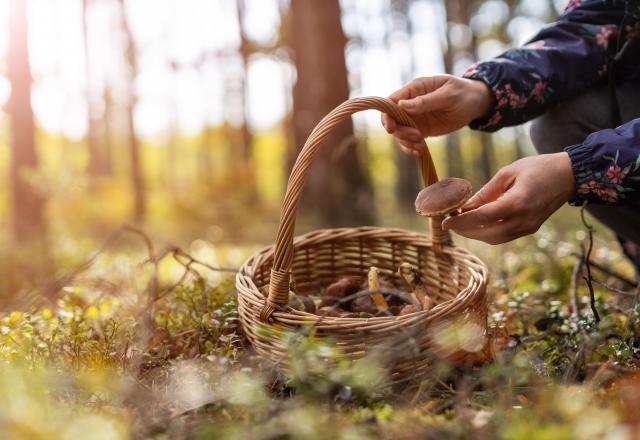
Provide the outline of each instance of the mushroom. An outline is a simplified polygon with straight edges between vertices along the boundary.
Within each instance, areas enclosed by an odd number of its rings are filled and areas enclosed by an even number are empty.
[[[316,306],[312,298],[305,296],[296,294],[296,286],[295,281],[293,277],[291,277],[289,283],[289,294],[287,307],[289,307],[296,310],[303,311],[310,313],[315,313],[316,309]],[[264,287],[264,292],[265,296],[268,296],[268,285]]]
[[[420,273],[416,267],[406,262],[404,262],[399,265],[398,271],[399,275],[403,278],[412,290],[411,296],[421,310],[430,310],[435,305],[434,302],[429,295],[427,288],[423,281]],[[414,313],[405,311],[406,312],[403,314]]]
[[[324,297],[318,307],[333,306],[338,300],[353,294],[360,290],[361,278],[356,276],[345,276],[330,285],[325,289],[323,297]],[[347,308],[347,304],[341,304],[346,308]]]
[[[297,295],[292,291],[290,289],[289,296],[289,301],[288,306],[296,310],[303,311],[310,313],[315,313],[316,309],[316,306],[313,300],[307,296]]]
[[[470,197],[472,192],[472,187],[470,182],[464,179],[451,177],[439,181],[421,190],[416,199],[415,206],[417,213],[423,216],[434,218],[443,217],[448,214],[452,215],[456,215],[464,204]]]
[[[333,307],[329,306],[325,306],[318,309],[317,310],[315,314],[320,316],[337,317],[341,317],[341,313],[344,312],[340,309],[337,309]]]
[[[380,290],[379,268],[373,266],[369,269],[368,276],[368,290],[379,311],[385,312],[390,308]]]
[[[414,313],[420,310],[418,308],[415,304],[407,304],[402,308],[398,314],[398,316],[402,316]]]
[[[364,295],[356,297],[351,303],[351,311],[357,313],[365,313],[373,315],[378,312],[378,308],[371,296],[362,294]]]

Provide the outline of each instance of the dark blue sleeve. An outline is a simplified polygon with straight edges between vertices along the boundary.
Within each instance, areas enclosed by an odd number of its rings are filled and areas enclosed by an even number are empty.
[[[520,124],[542,114],[554,104],[577,94],[591,86],[606,76],[608,65],[616,54],[619,26],[626,14],[626,23],[622,30],[621,39],[633,38],[637,30],[637,14],[627,14],[629,8],[640,9],[639,2],[635,0],[571,0],[565,11],[557,21],[545,27],[524,47],[509,50],[492,60],[474,64],[464,73],[463,77],[481,80],[488,84],[495,97],[495,107],[484,117],[470,123],[471,128],[494,132],[502,127]],[[630,24],[629,18],[636,21]]]
[[[570,157],[576,181],[577,195],[570,203],[574,205],[581,205],[585,201],[598,204],[621,204],[640,200],[640,118],[626,123],[616,129],[606,129],[590,134],[583,143],[565,148]]]

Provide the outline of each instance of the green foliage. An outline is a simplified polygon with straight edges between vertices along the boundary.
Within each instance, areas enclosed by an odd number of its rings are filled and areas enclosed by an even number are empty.
[[[52,304],[0,315],[0,432],[3,438],[183,438],[246,439],[487,438],[520,439],[601,438],[628,430],[626,423],[636,420],[634,397],[640,390],[634,375],[639,361],[637,337],[640,324],[640,307],[627,295],[614,295],[596,284],[599,309],[603,318],[598,325],[593,321],[585,286],[577,290],[581,308],[578,320],[571,312],[570,288],[573,265],[570,242],[545,230],[537,243],[516,244],[490,266],[506,268],[497,274],[492,287],[495,299],[489,314],[493,337],[506,336],[493,361],[479,367],[456,368],[444,362],[434,365],[433,374],[420,385],[384,387],[385,372],[381,358],[374,355],[352,364],[339,360],[339,352],[327,341],[315,337],[315,332],[282,333],[282,342],[293,359],[288,376],[274,372],[272,365],[255,355],[242,335],[232,277],[193,272],[176,286],[170,277],[185,271],[184,265],[166,262],[159,265],[159,285],[153,290],[153,275],[145,265],[129,270],[132,260],[106,254],[84,277],[90,283],[70,282]],[[119,288],[105,291],[102,284],[108,275]],[[195,248],[202,256],[210,255],[211,249]],[[607,251],[608,243],[602,242],[597,249]],[[608,284],[625,287],[599,275]],[[147,297],[155,291],[156,300],[149,302]]]

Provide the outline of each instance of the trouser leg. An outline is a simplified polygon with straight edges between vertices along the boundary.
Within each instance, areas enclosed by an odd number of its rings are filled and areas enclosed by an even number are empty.
[[[612,116],[608,87],[602,86],[588,91],[576,97],[559,104],[544,115],[534,120],[531,129],[531,140],[539,153],[552,153],[561,151],[567,146],[582,143],[589,134],[602,129],[611,128],[615,126]],[[640,243],[640,203],[632,203],[621,206],[591,205],[586,208],[592,215],[615,232],[622,239],[630,240],[636,243]],[[622,117],[624,122],[640,117],[640,84],[627,83],[618,87],[617,94]]]

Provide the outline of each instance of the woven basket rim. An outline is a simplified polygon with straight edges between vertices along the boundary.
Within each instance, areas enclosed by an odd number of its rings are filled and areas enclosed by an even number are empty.
[[[393,228],[370,226],[355,227],[327,228],[313,230],[294,237],[294,249],[298,249],[300,242],[327,232],[328,236],[319,240],[317,244],[334,241],[339,241],[343,238],[352,239],[363,233],[383,232],[412,238],[428,247],[433,245],[430,237],[421,232],[399,228]],[[408,325],[411,321],[418,320],[440,311],[447,315],[447,310],[463,300],[461,295],[471,290],[467,285],[452,298],[438,304],[432,309],[428,311],[421,311],[401,316],[388,316],[364,318],[348,318],[326,316],[322,318],[322,324],[340,323],[342,328],[348,328],[345,323],[353,323],[356,328],[364,323],[381,323],[391,321],[407,321]],[[262,248],[244,261],[240,267],[236,277],[236,286],[240,295],[246,295],[240,287],[241,278],[246,278],[250,283],[250,290],[262,304],[266,304],[267,299],[256,285],[254,278],[256,269],[266,264],[270,269],[275,249],[275,243]],[[449,254],[453,251],[464,253],[467,258],[473,259],[475,264],[479,265],[481,270],[477,271],[465,265],[464,269],[477,273],[485,285],[488,280],[488,269],[485,263],[466,248],[455,245],[442,247],[443,254]],[[283,308],[274,312],[273,316],[276,321],[286,321],[289,316],[312,323],[319,320],[319,315],[297,310]]]

